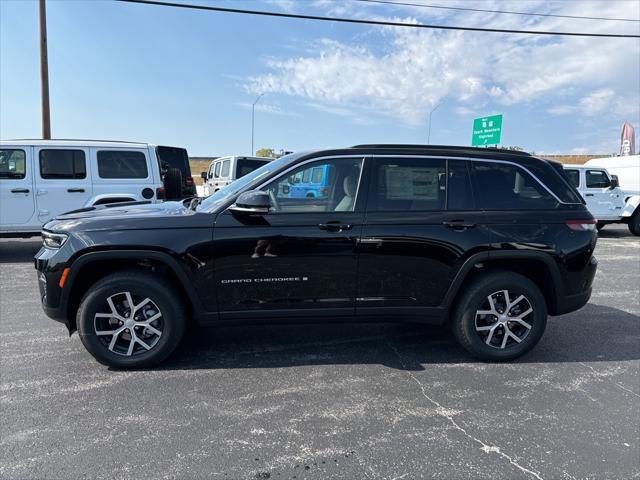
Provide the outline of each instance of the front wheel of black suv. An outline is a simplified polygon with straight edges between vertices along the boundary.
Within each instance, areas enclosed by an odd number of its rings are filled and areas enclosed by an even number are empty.
[[[640,207],[638,207],[629,220],[628,227],[630,232],[636,236],[640,236]]]
[[[480,359],[490,361],[508,361],[523,355],[537,344],[545,330],[547,319],[547,309],[545,299],[536,285],[526,277],[509,271],[494,271],[481,274],[466,286],[453,312],[452,326],[455,337],[465,349]]]
[[[153,274],[132,270],[128,270],[109,275],[90,287],[81,302],[76,319],[79,336],[84,346],[100,363],[119,368],[144,368],[160,363],[174,351],[183,336],[186,321],[182,299],[175,293],[170,284]]]

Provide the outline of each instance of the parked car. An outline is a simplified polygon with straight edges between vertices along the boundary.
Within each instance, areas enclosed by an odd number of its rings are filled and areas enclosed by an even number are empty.
[[[293,175],[289,178],[288,184],[283,185],[282,192],[283,194],[292,198],[311,198],[324,199],[330,194],[330,185],[332,180],[331,175],[334,172],[326,165],[322,165],[309,170]]]
[[[248,174],[274,159],[263,157],[227,156],[218,158],[211,162],[210,166],[207,172],[202,172],[201,176],[203,180],[203,190],[204,196],[211,195],[232,182]]]
[[[202,326],[248,322],[292,322],[407,321],[449,325],[462,346],[478,358],[494,361],[512,360],[530,350],[544,334],[548,314],[561,315],[581,308],[590,298],[597,262],[593,254],[597,239],[595,221],[577,191],[568,183],[560,165],[525,153],[486,148],[397,145],[361,145],[349,148],[292,154],[268,163],[208,197],[160,204],[99,206],[60,216],[43,227],[43,247],[35,257],[42,306],[49,317],[64,322],[70,331],[79,330],[82,343],[99,362],[118,367],[146,367],[164,360],[176,348],[191,317]],[[291,197],[280,192],[290,178],[322,166],[330,172],[329,193],[323,198]],[[556,335],[574,335],[557,328]]]
[[[636,194],[640,194],[640,155],[629,155],[627,156],[621,156],[591,159],[585,163],[585,166],[606,168],[610,175],[617,175],[620,188],[624,191]]]
[[[181,148],[157,146],[140,143],[78,140],[19,140],[0,142],[0,236],[20,236],[39,235],[43,224],[62,213],[85,207],[110,203],[138,201],[156,202],[165,198],[178,199],[189,193],[181,187],[182,178],[180,169],[171,167],[179,163],[177,159],[187,152]],[[165,168],[161,168],[159,162],[165,163]]]
[[[597,226],[599,230],[608,224],[619,223],[625,223],[633,235],[640,235],[640,192],[634,195],[630,192],[623,191],[619,186],[617,176],[611,174],[604,168],[585,165],[563,165],[570,182],[586,200],[587,207],[598,221]]]

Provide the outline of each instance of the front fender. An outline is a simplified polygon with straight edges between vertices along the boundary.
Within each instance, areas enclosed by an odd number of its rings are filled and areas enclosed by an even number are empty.
[[[636,210],[640,204],[640,195],[633,195],[635,196],[628,197],[626,201],[625,205],[621,213],[621,217],[631,217]]]

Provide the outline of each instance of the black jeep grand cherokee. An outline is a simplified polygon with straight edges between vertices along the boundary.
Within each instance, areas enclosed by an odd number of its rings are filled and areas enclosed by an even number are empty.
[[[64,214],[43,227],[44,246],[35,259],[44,311],[79,332],[82,343],[99,362],[120,367],[146,367],[164,360],[180,342],[186,323],[192,318],[202,325],[247,322],[293,322],[402,321],[449,324],[462,346],[482,360],[511,360],[531,349],[542,337],[548,314],[559,315],[581,308],[589,299],[597,263],[593,255],[597,237],[594,219],[557,164],[522,153],[492,149],[407,145],[361,145],[350,148],[293,154],[273,161],[207,198],[157,204],[120,204],[87,208]]]

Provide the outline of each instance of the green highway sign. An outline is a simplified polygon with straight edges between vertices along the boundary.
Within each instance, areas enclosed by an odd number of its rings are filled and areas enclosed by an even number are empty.
[[[484,117],[474,119],[472,138],[472,146],[498,145],[500,143],[502,124],[502,114]]]

